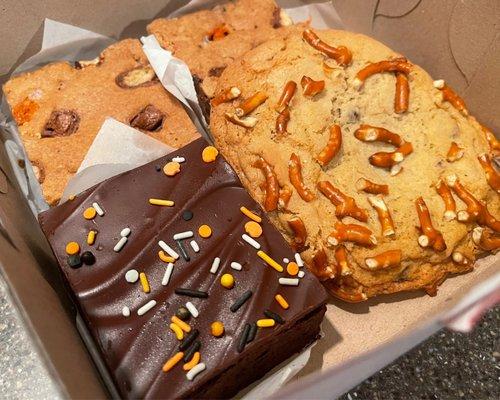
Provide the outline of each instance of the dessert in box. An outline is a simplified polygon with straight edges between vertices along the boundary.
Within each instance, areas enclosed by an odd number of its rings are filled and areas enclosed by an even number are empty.
[[[303,257],[333,295],[348,301],[362,301],[379,294],[421,289],[432,295],[448,275],[470,271],[476,259],[500,248],[500,178],[494,159],[500,149],[495,137],[470,116],[462,99],[443,80],[434,81],[424,70],[380,43],[363,35],[343,31],[303,29],[269,41],[252,50],[226,68],[220,77],[211,117],[211,129],[218,147],[238,173],[244,185],[268,213],[269,217]],[[240,97],[228,96],[230,92],[241,92]]]
[[[57,259],[70,291],[122,398],[211,398],[230,397],[284,360],[303,349],[319,337],[319,326],[325,311],[326,293],[313,274],[306,272],[301,261],[242,186],[236,174],[217,151],[202,138],[161,159],[112,178],[39,215],[39,221]]]
[[[39,180],[46,201],[52,205],[57,204],[68,181],[76,172],[106,117],[112,117],[137,129],[175,148],[181,147],[199,136],[194,125],[180,103],[164,89],[150,66],[138,40],[128,39],[117,43],[104,50],[96,60],[78,62],[73,66],[66,62],[55,62],[35,71],[22,74],[12,78],[4,85],[4,92],[18,126],[22,141]]]

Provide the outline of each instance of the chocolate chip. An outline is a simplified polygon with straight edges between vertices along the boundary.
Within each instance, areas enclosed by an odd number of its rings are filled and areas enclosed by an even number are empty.
[[[95,263],[96,259],[92,252],[88,251],[85,252],[81,254],[81,261],[86,265],[92,265]]]
[[[46,138],[58,136],[68,136],[76,132],[79,126],[80,118],[76,112],[72,110],[66,110],[54,110],[46,124],[42,133],[42,138]]]
[[[68,256],[67,261],[68,265],[72,268],[76,269],[81,267],[82,265],[82,263],[80,255],[76,254]]]
[[[115,79],[115,83],[120,87],[126,89],[130,89],[140,87],[149,86],[157,83],[158,80],[154,71],[151,66],[140,66],[123,72],[118,75]]]
[[[193,212],[189,210],[185,210],[182,215],[182,218],[186,221],[188,221],[192,219],[193,217]]]
[[[154,131],[160,129],[163,123],[164,115],[159,109],[152,105],[148,105],[143,109],[130,120],[130,124],[132,127],[147,131]]]
[[[180,319],[184,321],[189,319],[191,315],[189,311],[186,307],[180,306],[175,315]]]
[[[213,77],[220,77],[224,70],[225,70],[226,66],[221,66],[217,67],[214,67],[209,70],[208,75],[208,76]]]
[[[207,123],[211,122],[210,121],[210,110],[211,112],[210,100],[204,91],[201,85],[202,85],[203,80],[196,75],[193,75],[193,81],[195,89],[201,109]]]

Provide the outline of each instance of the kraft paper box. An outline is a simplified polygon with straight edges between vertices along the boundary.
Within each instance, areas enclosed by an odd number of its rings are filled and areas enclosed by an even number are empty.
[[[417,293],[383,296],[362,304],[348,304],[333,300],[328,307],[327,315],[322,327],[325,337],[313,348],[308,364],[275,398],[334,398],[372,374],[443,326],[449,319],[471,307],[485,293],[498,286],[499,259],[490,257],[471,273],[447,280],[434,298]],[[500,17],[500,3],[493,1],[444,1],[334,0],[333,5],[336,18],[349,30],[365,33],[387,44],[427,70],[436,79],[443,78],[464,97],[472,114],[495,132],[500,131],[500,117],[496,111],[500,105],[500,85],[497,74],[500,57],[500,29],[496,22]],[[29,331],[51,376],[65,398],[104,398],[108,395],[75,326],[76,311],[66,295],[50,249],[26,200],[26,194],[16,180],[4,146],[0,146],[0,271],[7,283]],[[2,32],[2,47],[0,61],[0,83],[4,82],[16,66],[40,50],[44,19],[49,18],[96,32],[116,39],[144,36],[146,23],[157,17],[169,15],[188,1],[130,0],[80,1],[70,5],[54,0],[42,2],[5,0],[0,17]],[[277,1],[285,7],[299,7],[313,1]]]

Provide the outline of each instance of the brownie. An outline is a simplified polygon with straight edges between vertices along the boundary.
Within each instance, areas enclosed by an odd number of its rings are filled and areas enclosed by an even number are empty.
[[[299,352],[318,338],[321,320],[325,311],[326,294],[317,279],[303,268],[301,261],[242,186],[236,174],[223,158],[201,138],[165,157],[112,178],[39,215],[40,224],[52,248],[73,297],[120,395],[124,398],[190,398],[197,397],[228,398],[295,353]],[[189,361],[192,367],[197,361],[196,349],[201,357],[196,368],[207,367],[191,380],[187,379],[184,365]],[[183,359],[169,370],[167,361],[178,354],[182,345]],[[142,314],[142,307],[153,300],[157,303]],[[253,239],[260,245],[260,251],[251,244]],[[174,240],[174,235],[184,232],[181,239]],[[88,237],[90,231],[97,232],[94,239]],[[287,304],[275,299],[279,293]],[[266,255],[276,262],[264,261]],[[186,343],[193,335],[198,332],[193,341]],[[165,275],[172,271],[169,280]],[[176,314],[181,320],[172,319]],[[220,259],[218,267],[214,261]]]

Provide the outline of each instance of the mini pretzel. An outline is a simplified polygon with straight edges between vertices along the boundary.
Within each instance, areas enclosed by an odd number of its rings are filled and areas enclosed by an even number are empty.
[[[416,207],[418,216],[420,223],[420,229],[423,234],[418,237],[418,242],[421,247],[432,247],[435,251],[440,252],[446,250],[446,245],[443,237],[441,233],[433,227],[429,211],[422,197],[419,197],[415,202]]]
[[[462,158],[464,154],[464,149],[455,142],[453,140],[448,151],[447,156],[447,161],[450,162],[454,162]]]
[[[267,100],[268,96],[267,94],[261,91],[259,91],[241,103],[235,110],[235,115],[241,118],[242,117],[250,113]]]
[[[397,72],[407,74],[411,72],[412,65],[403,58],[399,58],[394,60],[386,60],[370,64],[369,64],[357,73],[353,83],[356,88],[360,89],[367,78],[375,74],[386,72]]]
[[[396,75],[396,83],[394,104],[394,108],[395,112],[399,114],[403,113],[407,111],[409,106],[409,98],[410,90],[408,78],[406,74],[398,72]]]
[[[342,142],[342,135],[340,126],[335,124],[335,125],[330,126],[329,130],[330,134],[329,139],[326,145],[320,153],[316,156],[316,160],[321,166],[325,166],[333,159],[340,149]]]
[[[233,86],[227,89],[219,94],[211,100],[211,105],[213,106],[217,106],[223,103],[229,102],[237,98],[241,95],[241,92],[239,88]]]
[[[475,227],[472,232],[472,238],[474,243],[480,248],[486,251],[494,251],[500,248],[500,236],[495,234],[489,230],[485,229],[481,227]]]
[[[401,250],[389,250],[372,257],[366,258],[365,263],[366,267],[371,270],[380,270],[394,267],[399,266],[401,262],[402,254]]]
[[[234,114],[226,112],[225,114],[225,118],[229,121],[235,124],[243,127],[247,129],[252,128],[256,125],[258,121],[256,117],[248,116],[244,118],[240,118]]]
[[[413,148],[411,142],[406,142],[393,152],[378,152],[370,156],[369,159],[370,164],[382,168],[390,168],[403,161],[405,157],[413,152]]]
[[[397,147],[401,146],[405,143],[399,134],[394,133],[384,128],[365,124],[363,124],[355,131],[354,136],[359,140],[365,142],[374,142],[376,141],[391,144]]]
[[[335,213],[338,218],[343,218],[349,216],[365,223],[368,219],[368,216],[366,212],[358,206],[353,198],[344,194],[338,189],[333,186],[330,182],[326,181],[318,181],[317,186],[318,190],[326,197],[329,199],[332,204],[336,206],[336,209]]]
[[[278,204],[281,209],[286,209],[288,205],[288,203],[292,195],[292,190],[289,186],[285,185],[286,186],[281,187],[279,191],[279,197]]]
[[[358,191],[362,191],[366,193],[388,195],[389,193],[389,189],[388,185],[378,184],[368,180],[364,178],[359,178],[355,185],[355,186]]]
[[[321,281],[335,278],[335,272],[329,267],[327,254],[323,248],[321,248],[317,251],[316,251],[312,258],[312,267],[314,275]]]
[[[287,130],[287,126],[290,119],[290,112],[288,107],[285,107],[279,114],[276,120],[276,132],[278,136],[285,136],[288,134]]]
[[[443,101],[448,101],[452,106],[465,115],[468,115],[468,111],[465,104],[464,100],[452,89],[447,85],[445,83],[441,89],[440,89],[443,97]]]
[[[273,168],[263,157],[259,157],[254,163],[253,166],[257,168],[261,169],[264,174],[266,182],[265,189],[266,194],[264,204],[264,209],[267,211],[273,211],[277,208],[279,196],[279,185],[278,180]]]
[[[275,108],[278,112],[282,112],[283,110],[284,109],[288,107],[296,91],[297,85],[294,81],[288,81],[285,85],[283,89],[283,91],[279,100],[275,107]]]
[[[481,165],[484,170],[489,184],[493,190],[500,194],[500,173],[494,168],[492,160],[488,154],[484,153],[480,155],[479,154],[478,159]]]
[[[293,232],[294,236],[293,241],[293,246],[294,250],[300,252],[304,249],[307,238],[307,234],[306,227],[300,217],[294,216],[287,221],[288,225]]]
[[[291,183],[297,191],[300,196],[304,201],[309,202],[316,198],[315,197],[314,193],[310,190],[304,185],[302,175],[301,168],[301,162],[298,156],[293,152],[290,157],[289,164],[289,178]]]
[[[436,186],[436,190],[439,195],[442,199],[445,205],[444,219],[447,221],[450,221],[455,219],[457,215],[456,212],[456,204],[450,189],[444,181],[440,180]]]
[[[349,267],[346,248],[342,245],[339,246],[335,248],[334,256],[339,268],[339,273],[342,277],[343,276],[351,275],[352,273],[351,269]]]
[[[302,92],[304,96],[309,97],[313,97],[323,91],[325,87],[325,82],[324,80],[316,81],[311,78],[307,76],[303,76],[301,79],[301,85],[303,90]]]
[[[387,206],[385,202],[381,196],[368,196],[368,200],[372,206],[376,210],[381,226],[381,232],[384,237],[390,237],[395,235],[395,229],[393,221],[391,215]]]
[[[317,50],[321,52],[327,56],[333,59],[338,63],[343,66],[349,65],[352,59],[352,54],[346,46],[340,46],[336,48],[331,46],[324,42],[310,29],[303,30],[303,39],[310,45]]]
[[[340,222],[336,222],[334,226],[334,230],[329,236],[327,240],[330,245],[336,246],[341,243],[348,242],[352,242],[362,246],[370,247],[377,244],[377,239],[373,234],[371,230],[361,225],[353,224],[344,224]]]

